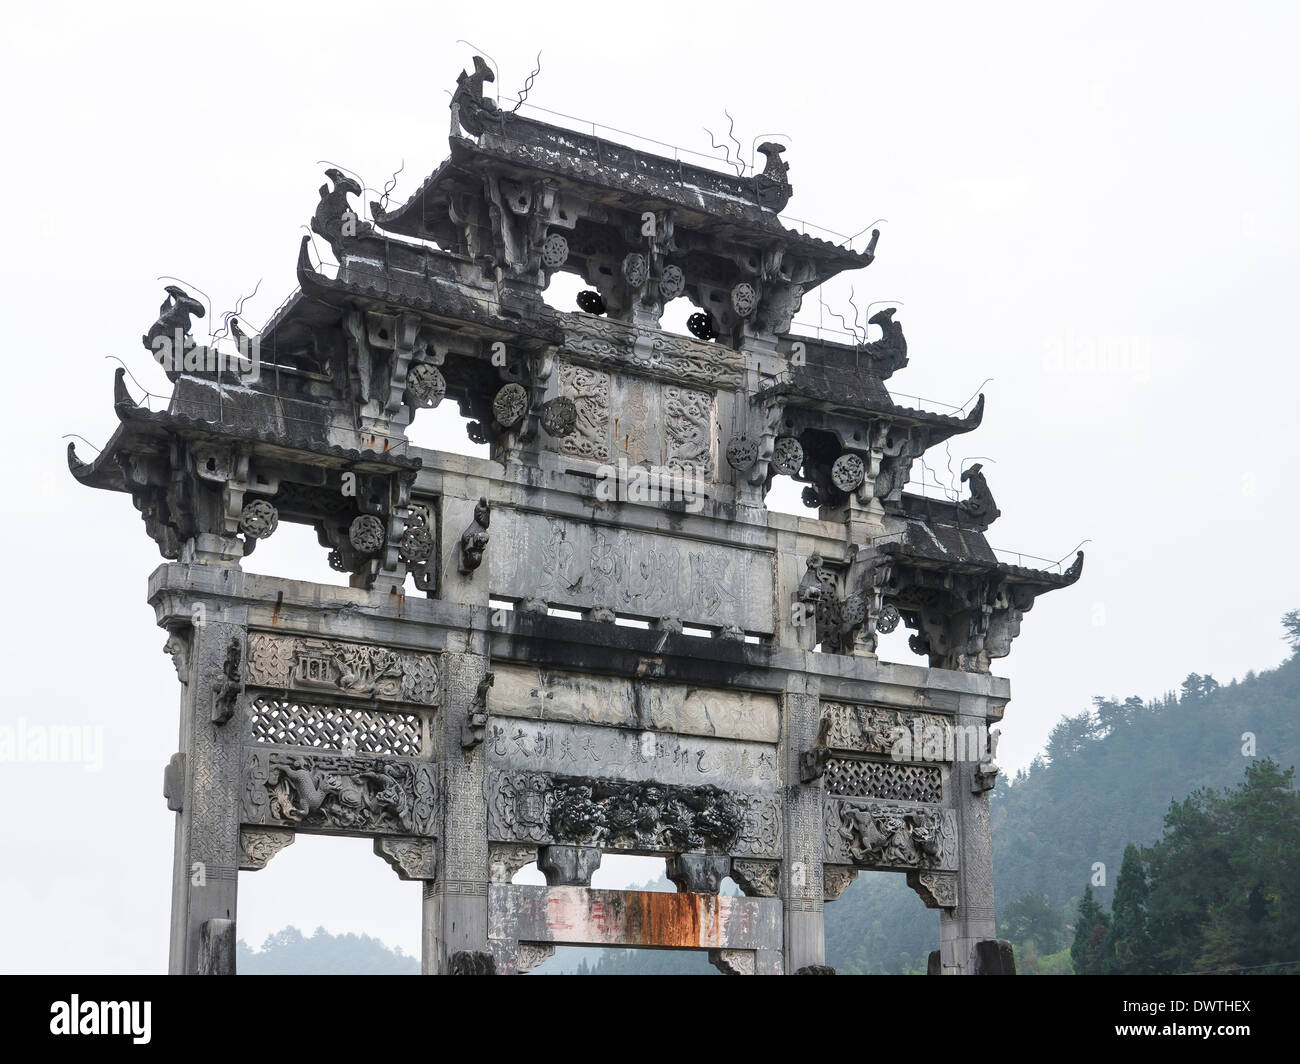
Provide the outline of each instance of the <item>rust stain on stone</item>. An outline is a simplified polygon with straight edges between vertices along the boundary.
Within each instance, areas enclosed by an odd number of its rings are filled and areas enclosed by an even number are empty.
[[[633,891],[625,895],[625,913],[629,938],[633,942],[646,946],[675,947],[698,947],[720,941],[722,936],[721,916],[717,898],[711,895]]]

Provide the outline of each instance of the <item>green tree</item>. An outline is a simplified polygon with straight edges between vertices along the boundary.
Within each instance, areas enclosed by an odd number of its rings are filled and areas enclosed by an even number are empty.
[[[1065,931],[1065,923],[1061,913],[1051,906],[1045,894],[1040,892],[1023,896],[1006,907],[1001,924],[1001,935],[1021,947],[1017,952],[1025,955],[1024,946],[1032,943],[1037,954],[1051,954],[1060,950]]]
[[[1282,622],[1285,633],[1284,638],[1290,645],[1294,653],[1300,654],[1300,610],[1292,610],[1283,615]]]
[[[1146,875],[1138,848],[1130,843],[1125,849],[1112,906],[1112,923],[1106,939],[1104,951],[1113,974],[1143,974],[1153,971],[1152,949],[1147,924],[1147,905],[1149,893]]]
[[[1070,950],[1074,973],[1085,975],[1108,974],[1109,967],[1105,953],[1106,941],[1110,926],[1110,917],[1093,897],[1092,887],[1089,883],[1079,904],[1076,919],[1074,940]]]
[[[1164,836],[1147,852],[1151,886],[1148,914],[1157,970],[1171,972],[1233,970],[1286,963],[1300,957],[1300,800],[1293,787],[1294,769],[1282,770],[1274,761],[1266,759],[1249,763],[1241,786],[1222,795],[1205,788],[1170,806]]]

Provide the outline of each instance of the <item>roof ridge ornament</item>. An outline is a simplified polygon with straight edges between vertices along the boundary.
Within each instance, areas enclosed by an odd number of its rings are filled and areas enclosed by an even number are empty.
[[[786,151],[785,146],[775,142],[764,142],[758,146],[757,151],[766,157],[766,165],[763,171],[755,176],[756,193],[759,205],[778,213],[786,207],[794,192],[788,178],[789,166],[780,156]]]
[[[451,101],[454,123],[458,122],[461,128],[473,136],[479,136],[484,130],[483,115],[487,114],[498,115],[499,110],[494,100],[484,97],[483,87],[485,83],[492,83],[496,80],[494,72],[482,56],[475,55],[473,59],[474,74],[462,70],[457,79],[457,87]]]

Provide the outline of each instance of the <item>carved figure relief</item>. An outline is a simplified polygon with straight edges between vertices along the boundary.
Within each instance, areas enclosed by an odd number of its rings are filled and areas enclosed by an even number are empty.
[[[489,794],[489,829],[492,839],[594,845],[606,848],[679,852],[720,851],[767,857],[779,855],[780,815],[777,796],[735,793],[711,786],[687,787],[655,783],[493,771]]]
[[[432,835],[436,831],[437,795],[435,767],[426,763],[388,758],[356,758],[328,755],[294,755],[271,750],[250,752],[246,758],[243,815],[245,824],[278,824],[368,834]]]
[[[439,701],[440,679],[435,655],[391,650],[382,646],[284,636],[253,631],[248,638],[247,682],[254,685],[288,690],[333,691],[364,697],[415,702],[435,706]]]
[[[608,373],[569,363],[562,363],[559,370],[559,393],[572,399],[576,411],[575,432],[564,437],[561,449],[565,453],[597,461],[607,461],[610,456],[610,397],[611,379]]]
[[[710,474],[711,424],[712,400],[708,393],[675,386],[666,386],[663,391],[665,447],[664,465],[668,468],[706,477]]]
[[[474,510],[474,519],[461,535],[459,547],[460,551],[459,570],[463,573],[469,573],[479,568],[482,562],[484,553],[490,538],[489,532],[491,511],[489,502],[485,497],[481,497]]]
[[[828,799],[825,817],[825,861],[831,864],[851,864],[859,867],[944,869],[956,869],[956,814],[950,810],[870,803],[847,802]]]

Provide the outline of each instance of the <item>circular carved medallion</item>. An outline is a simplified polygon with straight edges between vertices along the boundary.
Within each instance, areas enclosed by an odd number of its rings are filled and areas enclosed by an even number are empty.
[[[408,564],[421,564],[427,560],[432,552],[433,546],[433,538],[429,529],[423,525],[412,525],[405,530],[398,544],[398,552],[401,559]]]
[[[731,299],[734,310],[739,317],[746,318],[752,315],[757,308],[758,298],[755,288],[747,282],[741,282],[734,286],[731,292]]]
[[[792,476],[797,474],[803,463],[803,449],[799,440],[794,437],[784,436],[777,438],[774,444],[771,466],[774,471],[779,474]]]
[[[842,621],[846,627],[853,628],[862,624],[866,615],[866,606],[862,594],[854,593],[844,600],[841,613]]]
[[[673,265],[669,265],[663,270],[658,283],[659,291],[664,302],[668,302],[682,295],[685,287],[685,281],[684,274],[680,267]]]
[[[701,340],[711,340],[716,338],[718,334],[711,315],[707,312],[698,312],[689,316],[686,323],[688,331]]]
[[[494,398],[493,407],[494,416],[498,423],[507,428],[514,427],[523,417],[527,403],[527,394],[523,386],[517,383],[512,383],[504,385]]]
[[[845,493],[852,492],[862,484],[865,476],[865,466],[862,460],[858,455],[847,453],[837,458],[831,467],[831,479],[836,488]]]
[[[726,458],[730,466],[738,472],[744,472],[752,468],[757,459],[759,450],[757,441],[743,434],[732,438],[726,449]]]
[[[577,406],[571,398],[562,396],[555,398],[544,404],[540,412],[540,421],[544,430],[552,436],[560,437],[569,435],[575,431],[577,416]]]
[[[605,314],[607,307],[598,291],[589,289],[578,293],[576,300],[578,307],[585,312],[597,315]]]
[[[238,521],[238,529],[249,537],[255,539],[269,538],[278,527],[278,512],[270,502],[258,499],[249,502],[244,505]]]
[[[622,269],[624,277],[630,287],[639,289],[646,281],[648,273],[648,267],[646,257],[640,253],[632,252],[623,258]]]
[[[876,621],[876,628],[878,632],[887,634],[895,630],[900,621],[901,616],[897,608],[892,605],[884,605]]]
[[[436,407],[446,395],[446,381],[438,368],[431,363],[421,362],[412,367],[408,375],[406,390],[407,401],[417,407]]]
[[[375,515],[360,515],[353,520],[349,528],[349,541],[355,550],[363,554],[373,554],[381,548],[385,540],[385,530],[383,522]]]
[[[567,240],[563,235],[556,233],[548,236],[542,245],[541,256],[543,265],[549,269],[557,269],[565,263],[569,255],[569,248]]]

